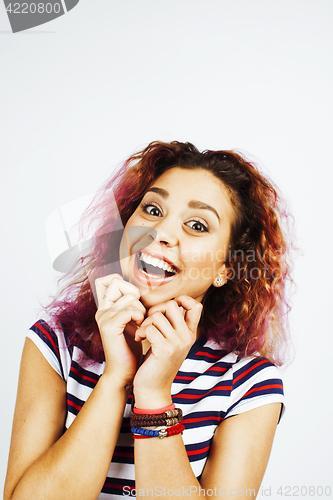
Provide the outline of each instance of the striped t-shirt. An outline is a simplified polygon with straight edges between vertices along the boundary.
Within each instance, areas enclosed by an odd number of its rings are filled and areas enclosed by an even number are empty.
[[[283,387],[278,368],[266,359],[254,356],[239,359],[235,353],[228,353],[213,341],[200,337],[192,346],[172,385],[172,400],[183,412],[185,429],[182,435],[189,460],[195,476],[199,478],[205,465],[216,427],[224,419],[272,402],[284,402]],[[32,326],[27,335],[40,350],[50,364],[65,381],[67,385],[67,416],[64,428],[68,429],[92,391],[104,370],[104,364],[85,359],[80,348],[75,345],[67,348],[64,332],[54,331],[44,320],[40,320]],[[126,494],[135,487],[134,452],[134,443],[130,427],[130,421],[132,394],[130,394],[126,404],[120,433],[105,483],[97,500],[117,498]]]

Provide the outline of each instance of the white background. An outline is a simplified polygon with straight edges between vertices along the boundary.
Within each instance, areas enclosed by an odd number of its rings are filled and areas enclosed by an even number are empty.
[[[286,195],[295,218],[297,243],[301,250],[297,257],[294,277],[297,285],[291,322],[296,351],[295,360],[284,374],[287,410],[278,428],[270,462],[263,483],[267,496],[271,487],[271,498],[282,498],[277,493],[278,486],[331,486],[333,497],[332,467],[332,380],[331,373],[332,327],[329,316],[332,309],[332,223],[332,57],[333,4],[331,0],[170,0],[163,2],[152,0],[81,0],[73,10],[56,20],[26,32],[11,34],[4,7],[0,5],[0,60],[1,250],[1,437],[0,458],[1,480],[5,473],[21,352],[26,331],[37,318],[40,301],[45,302],[53,285],[55,275],[47,251],[44,226],[47,216],[57,208],[97,189],[114,168],[129,155],[153,140],[176,140],[192,142],[201,149],[237,149],[252,155]]]

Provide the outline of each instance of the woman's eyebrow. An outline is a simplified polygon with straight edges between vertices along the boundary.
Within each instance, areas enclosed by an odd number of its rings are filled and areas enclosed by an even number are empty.
[[[188,204],[189,208],[205,209],[209,210],[215,214],[220,222],[220,218],[217,211],[211,206],[203,202],[195,200],[191,200]],[[152,187],[147,190],[147,192],[154,192],[158,194],[164,198],[166,198],[169,196],[169,192],[166,190],[162,188],[156,187]]]
[[[152,187],[147,190],[147,194],[149,192],[154,192],[158,194],[164,198],[167,198],[169,195],[168,191],[167,191],[164,189],[156,187]]]
[[[206,209],[212,211],[217,217],[220,222],[220,218],[217,211],[211,206],[203,202],[195,200],[191,200],[188,205],[191,208]]]

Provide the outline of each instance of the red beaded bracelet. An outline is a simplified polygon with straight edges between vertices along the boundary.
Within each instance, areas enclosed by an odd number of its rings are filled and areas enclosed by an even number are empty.
[[[177,424],[171,427],[166,427],[164,426],[160,428],[154,429],[160,431],[161,431],[161,435],[159,437],[161,438],[182,433],[185,429],[185,426],[182,424]],[[133,434],[133,438],[136,439],[148,439],[154,436],[150,436],[138,434]]]

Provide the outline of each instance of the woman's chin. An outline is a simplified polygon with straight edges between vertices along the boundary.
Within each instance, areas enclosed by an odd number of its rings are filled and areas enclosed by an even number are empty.
[[[138,286],[141,295],[140,300],[144,306],[147,310],[154,306],[172,299],[174,298],[171,293],[167,294],[168,293],[160,293],[161,291],[156,289],[150,290],[145,289],[145,290],[139,288]]]

